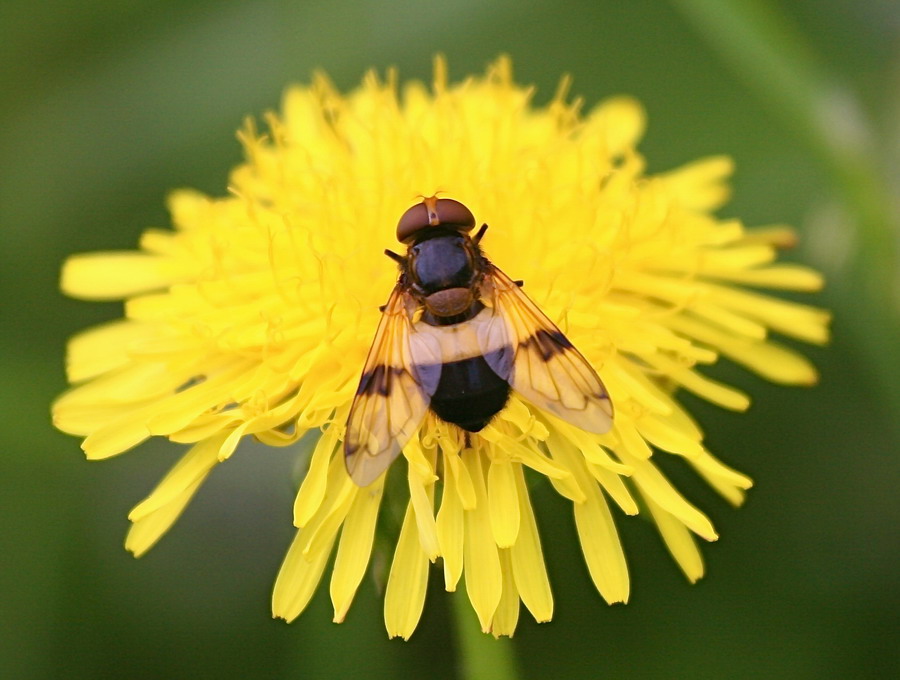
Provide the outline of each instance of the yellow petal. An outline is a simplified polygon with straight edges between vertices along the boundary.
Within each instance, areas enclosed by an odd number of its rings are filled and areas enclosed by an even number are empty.
[[[152,493],[140,503],[133,508],[128,517],[131,522],[136,522],[172,502],[188,488],[199,480],[206,477],[211,470],[219,461],[218,453],[225,437],[220,436],[202,441],[195,445],[185,454],[159,483]]]
[[[632,479],[645,494],[652,498],[664,509],[676,517],[694,532],[709,541],[717,540],[718,536],[708,518],[681,495],[649,460],[636,460],[631,462],[634,468]]]
[[[714,156],[695,161],[663,176],[668,189],[674,193],[685,207],[700,211],[716,210],[731,196],[726,181],[734,171],[734,163],[730,158],[723,156]]]
[[[182,429],[190,424],[194,419],[221,404],[228,403],[232,398],[236,390],[237,384],[246,382],[248,374],[255,377],[251,362],[236,362],[228,368],[214,375],[207,376],[205,380],[187,389],[176,393],[160,403],[154,413],[148,415],[146,427],[153,435],[165,435]]]
[[[579,450],[586,460],[620,475],[630,475],[630,468],[614,460],[603,446],[599,442],[601,438],[594,434],[585,431],[561,421],[557,421],[554,428],[577,449]]]
[[[428,556],[430,561],[435,561],[440,554],[440,550],[434,514],[434,475],[430,463],[428,467],[429,471],[427,480],[421,477],[421,470],[411,463],[408,467],[408,482],[411,500],[417,523],[419,539],[425,552]],[[407,449],[419,450],[420,457],[425,460],[417,441],[407,445]]]
[[[82,447],[89,459],[102,459],[118,454],[136,445],[151,435],[150,424],[158,418],[172,417],[182,423],[174,429],[181,429],[195,417],[202,415],[207,409],[228,401],[234,379],[247,369],[247,364],[237,361],[228,369],[185,391],[176,393],[163,400],[155,401],[126,412],[90,434],[82,443]]]
[[[618,414],[614,425],[614,430],[621,440],[621,446],[618,450],[620,459],[624,457],[620,454],[626,451],[630,459],[646,460],[650,458],[652,454],[652,450],[644,439],[637,431],[631,419],[624,414]]]
[[[272,616],[282,618],[289,622],[299,616],[308,604],[318,585],[333,545],[327,545],[323,550],[311,555],[303,555],[303,548],[308,541],[303,535],[305,529],[297,530],[297,532],[278,573],[272,595]]]
[[[501,598],[493,617],[490,632],[496,638],[503,636],[513,636],[518,620],[520,607],[519,596],[516,586],[508,549],[500,549],[499,554],[503,582]]]
[[[744,316],[715,305],[697,301],[689,307],[691,313],[725,330],[737,335],[743,335],[752,339],[763,340],[767,337],[767,330],[765,325],[751,320]]]
[[[536,418],[534,414],[528,406],[513,393],[507,405],[498,415],[498,419],[509,422],[517,428],[519,432],[529,435],[539,440],[545,439],[547,435],[546,428]]]
[[[769,244],[749,243],[744,242],[727,247],[701,249],[698,253],[699,263],[696,269],[705,275],[714,272],[726,271],[727,272],[747,270],[751,268],[769,264],[775,259],[777,252],[774,246]],[[684,265],[684,262],[672,262],[672,266]]]
[[[343,526],[333,569],[330,587],[330,592],[334,610],[334,622],[343,621],[365,572],[371,553],[376,523],[384,486],[384,475],[368,487],[357,490],[349,512]]]
[[[528,447],[505,433],[498,431],[492,424],[479,433],[480,437],[498,448],[508,455],[511,459],[522,463],[543,475],[553,479],[564,479],[570,476],[569,472],[564,468],[559,466],[552,460],[541,455],[535,447]]]
[[[519,535],[515,544],[509,549],[509,553],[513,574],[522,600],[537,622],[550,621],[553,613],[553,599],[534,515],[528,494],[521,466],[515,466],[515,480],[519,506],[522,508]]]
[[[168,436],[169,440],[177,443],[192,444],[211,437],[226,429],[230,432],[237,431],[242,419],[235,409],[224,413],[212,413],[199,417],[187,427]]]
[[[53,405],[54,424],[65,431],[75,434],[88,434],[116,419],[126,416],[142,407],[154,405],[159,399],[172,393],[187,379],[167,370],[165,366],[158,364],[138,364],[111,371],[89,382],[69,390],[59,397]]]
[[[476,495],[473,483],[467,468],[462,462],[460,456],[456,455],[446,455],[443,460],[447,464],[452,468],[452,473],[455,479],[455,488],[459,496],[462,508],[466,510],[471,510],[476,506],[477,502]]]
[[[742,239],[742,242],[748,244],[764,244],[783,249],[796,247],[798,240],[797,232],[791,227],[784,225],[769,225],[761,227],[755,227],[747,230]]]
[[[651,414],[647,414],[636,421],[637,430],[646,440],[659,449],[687,456],[698,455],[703,450],[699,438],[695,438],[680,430],[672,427],[664,420],[658,418]]]
[[[738,411],[746,410],[750,404],[749,397],[741,391],[707,377],[694,370],[680,365],[671,359],[661,354],[657,354],[652,357],[648,357],[648,362],[686,389],[710,401],[728,409]]]
[[[693,584],[704,575],[703,559],[693,537],[683,523],[672,515],[664,510],[645,493],[644,498],[667,548],[686,576]]]
[[[405,641],[412,635],[421,616],[425,600],[429,559],[422,549],[418,537],[413,506],[408,504],[391,568],[386,589],[384,614],[386,627],[389,637],[402,637]]]
[[[165,534],[178,518],[203,482],[206,475],[203,475],[185,488],[167,503],[133,523],[128,532],[125,543],[125,548],[133,553],[135,557],[139,557],[147,551]]]
[[[61,288],[66,294],[84,299],[97,300],[115,300],[166,287],[185,276],[186,272],[179,270],[169,258],[159,257],[137,252],[103,252],[78,255],[70,257],[63,266],[61,281]]]
[[[768,288],[809,292],[820,291],[824,284],[824,279],[821,274],[805,266],[794,264],[778,264],[755,269],[731,270],[704,270],[705,275],[711,277],[735,283]]]
[[[814,307],[777,299],[762,294],[730,287],[707,284],[704,288],[710,300],[751,317],[759,319],[770,327],[789,336],[812,343],[823,344],[828,340],[829,335],[827,325],[831,315],[824,310]]]
[[[639,509],[623,481],[621,476],[612,472],[604,467],[596,465],[587,460],[587,468],[596,481],[599,482],[604,491],[608,494],[627,515],[635,515],[639,513]]]
[[[79,333],[69,340],[67,348],[66,367],[68,380],[73,383],[89,379],[125,365],[129,359],[128,348],[131,343],[154,332],[145,324],[124,320],[101,325]]]
[[[463,462],[472,480],[476,495],[476,508],[464,512],[464,566],[466,591],[479,619],[483,632],[489,632],[492,618],[500,600],[502,589],[502,576],[498,553],[491,529],[487,495],[481,461],[479,452],[467,448],[462,454]]]
[[[809,361],[798,353],[772,341],[763,343],[743,338],[738,338],[722,331],[684,317],[678,317],[671,320],[673,327],[688,335],[717,348],[723,355],[755,372],[768,380],[778,383],[792,385],[811,385],[817,381],[817,371]]]
[[[640,403],[650,411],[663,414],[670,412],[672,405],[672,398],[649,380],[644,372],[639,370],[633,362],[617,361],[609,361],[604,367],[603,377],[605,382],[609,383],[612,378],[622,384],[621,390],[612,391],[610,384],[606,385],[613,394],[617,392],[628,395]]]
[[[559,479],[549,478],[551,484],[560,495],[576,503],[584,502],[586,495],[574,474],[566,469],[565,465],[570,462],[569,458],[559,455],[559,450],[563,447],[573,447],[572,442],[559,434],[559,423],[554,423],[554,428],[550,432],[546,442],[548,451],[554,459],[554,463],[567,472],[567,476]]]
[[[697,441],[702,441],[704,437],[703,431],[695,421],[680,404],[673,403],[671,411],[667,414],[653,414],[656,419],[663,422],[669,427],[678,431],[688,438]]]
[[[521,463],[549,478],[554,487],[561,495],[577,502],[581,497],[581,491],[574,482],[570,472],[558,462],[539,453],[536,447],[528,447],[506,435],[498,432],[490,426],[481,433],[489,442],[503,451],[514,461]]]
[[[414,468],[423,482],[430,484],[437,479],[435,474],[433,465],[429,460],[419,443],[419,440],[413,437],[404,448],[403,454],[407,461],[410,467]]]
[[[565,440],[557,438],[552,445],[555,455],[567,463],[585,496],[584,502],[574,504],[575,521],[584,557],[593,581],[601,594],[609,603],[627,602],[629,594],[629,577],[623,551],[611,513],[596,482],[590,475],[578,451]]]
[[[607,140],[607,153],[613,156],[620,154],[635,146],[643,134],[646,124],[646,116],[642,106],[632,98],[622,96],[607,99],[592,111],[587,122],[589,126],[595,125],[605,131]]]
[[[441,503],[436,520],[436,528],[440,550],[443,560],[445,588],[448,592],[454,592],[463,570],[463,549],[464,527],[463,507],[458,493],[456,489],[457,481],[458,457],[456,465],[445,465]]]
[[[715,489],[733,505],[740,505],[744,498],[744,491],[752,487],[752,479],[734,470],[720,462],[708,452],[705,451],[700,455],[688,460],[691,464],[707,481]]]
[[[518,535],[520,522],[520,511],[514,478],[513,465],[507,460],[497,458],[491,461],[488,472],[487,489],[492,532],[497,546],[501,548],[508,548],[514,544]]]
[[[339,473],[336,480],[330,474],[329,487],[329,497],[306,527],[304,533],[306,544],[303,548],[304,555],[311,555],[323,550],[325,545],[333,543],[335,537],[350,509],[357,488],[346,476]],[[332,465],[332,469],[342,466],[340,462]]]
[[[628,572],[623,551],[611,513],[596,484],[592,484],[584,503],[574,505],[576,526],[587,566],[595,586],[608,603],[627,602],[630,588]]]
[[[304,527],[318,509],[324,498],[327,485],[329,463],[337,445],[338,428],[331,427],[319,437],[310,461],[310,465],[295,500],[293,511],[294,525],[298,527]]]

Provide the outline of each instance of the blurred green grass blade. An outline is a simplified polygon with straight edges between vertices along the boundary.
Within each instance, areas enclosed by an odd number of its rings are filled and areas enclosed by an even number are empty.
[[[838,295],[843,298],[842,313],[847,316],[875,376],[893,407],[900,407],[900,355],[895,351],[900,332],[900,291],[896,279],[898,267],[897,245],[894,236],[898,226],[897,206],[893,202],[872,127],[855,94],[828,71],[802,33],[774,4],[761,0],[671,0],[673,4],[720,55],[786,125],[793,129],[820,158],[853,220],[855,248],[851,247],[845,282],[837,281]]]

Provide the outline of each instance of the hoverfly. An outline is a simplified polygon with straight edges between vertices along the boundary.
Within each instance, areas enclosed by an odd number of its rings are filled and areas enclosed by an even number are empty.
[[[481,431],[505,406],[512,390],[527,401],[586,431],[603,434],[611,428],[613,409],[607,391],[591,365],[556,326],[521,290],[522,282],[513,281],[487,259],[480,247],[487,223],[471,238],[476,219],[468,208],[454,199],[431,197],[409,208],[399,220],[396,239],[408,247],[405,257],[386,249],[385,254],[399,264],[400,276],[385,306],[349,413],[344,444],[346,466],[351,477],[360,487],[370,484],[390,465],[417,429],[429,409],[440,419],[460,427],[466,434]]]

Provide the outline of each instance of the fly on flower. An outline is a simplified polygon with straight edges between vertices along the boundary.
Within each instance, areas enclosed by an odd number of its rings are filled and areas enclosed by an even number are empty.
[[[397,239],[408,247],[406,256],[385,251],[400,267],[400,277],[385,307],[349,414],[344,449],[347,469],[355,483],[365,487],[383,473],[416,431],[429,409],[441,420],[459,427],[467,434],[481,431],[507,404],[512,389],[529,402],[588,432],[603,434],[611,429],[613,410],[608,394],[595,370],[552,321],[521,290],[522,283],[513,281],[487,259],[479,245],[488,227],[484,223],[474,237],[469,236],[476,223],[471,210],[456,200],[432,196],[409,208],[398,221]]]

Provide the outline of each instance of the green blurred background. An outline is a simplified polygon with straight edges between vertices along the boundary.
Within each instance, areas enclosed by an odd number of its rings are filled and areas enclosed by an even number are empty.
[[[534,492],[557,606],[553,623],[537,626],[524,612],[514,644],[524,678],[898,677],[898,414],[900,407],[896,198],[900,132],[900,9],[894,0],[801,0],[777,3],[700,0],[443,2],[334,0],[330,3],[276,2],[5,1],[0,7],[0,240],[3,323],[0,342],[3,418],[0,460],[0,678],[364,677],[458,677],[449,598],[433,581],[422,623],[409,644],[385,639],[380,594],[366,581],[344,625],[332,625],[326,586],[300,620],[289,626],[269,618],[270,588],[291,536],[292,454],[247,447],[213,475],[178,524],[150,554],[136,562],[122,547],[128,510],[149,491],[180,451],[158,442],[101,464],[86,463],[75,440],[51,429],[47,404],[64,388],[63,349],[70,333],[120,314],[120,305],[68,301],[57,292],[59,264],[72,252],[133,247],[144,227],[168,224],[163,199],[171,188],[189,185],[219,196],[240,153],[234,134],[244,116],[277,107],[283,87],[323,67],[343,90],[355,85],[366,68],[396,65],[403,78],[429,78],[433,53],[446,53],[453,79],[478,72],[501,51],[513,56],[519,82],[537,84],[539,102],[547,101],[563,71],[575,76],[574,92],[591,104],[608,95],[629,92],[645,102],[651,123],[643,148],[653,173],[708,154],[728,153],[737,163],[734,200],[720,212],[756,224],[790,222],[803,232],[802,246],[785,255],[825,270],[830,286],[810,301],[835,309],[834,340],[828,349],[810,349],[823,377],[815,390],[781,389],[724,364],[713,373],[750,391],[755,403],[747,415],[728,414],[686,396],[715,453],[757,480],[745,508],[734,510],[676,466],[665,466],[683,490],[710,514],[723,538],[704,548],[709,576],[688,586],[646,521],[618,518],[634,582],[631,604],[609,608],[595,592],[581,560],[569,508],[547,488]]]

